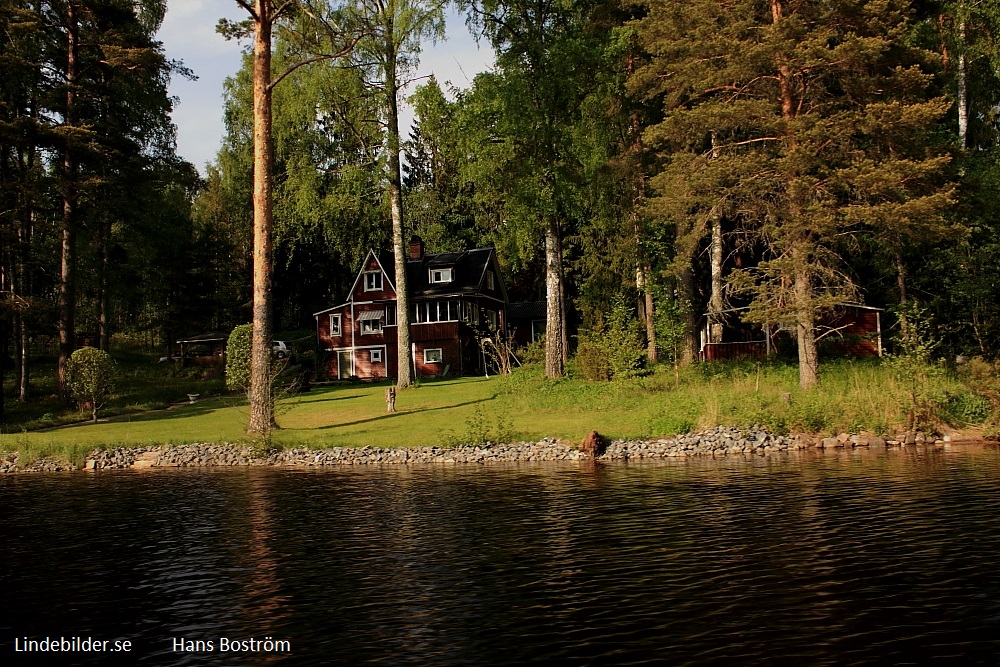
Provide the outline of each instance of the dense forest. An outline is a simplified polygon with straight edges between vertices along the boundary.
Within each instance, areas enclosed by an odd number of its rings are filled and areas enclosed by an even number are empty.
[[[443,35],[443,4],[424,0],[256,1],[244,23],[220,23],[221,32],[250,41],[241,70],[226,84],[224,145],[204,177],[175,154],[168,79],[193,75],[155,40],[167,0],[0,0],[0,350],[20,401],[30,400],[32,359],[57,353],[61,373],[72,350],[85,344],[106,349],[119,339],[160,347],[183,334],[222,330],[266,316],[270,331],[312,328],[312,314],[342,299],[367,249],[392,249],[418,234],[432,252],[495,246],[513,301],[546,301],[545,373],[560,377],[570,356],[595,344],[612,345],[622,373],[643,364],[692,362],[702,321],[713,338],[727,317],[788,332],[804,388],[816,383],[825,335],[821,316],[842,302],[881,307],[901,342],[934,339],[937,354],[995,356],[1000,348],[1000,198],[1000,69],[1000,1],[866,0],[460,0],[468,28],[495,49],[495,66],[462,90],[420,76],[420,46]],[[255,192],[267,192],[267,311],[254,306]],[[254,124],[265,93],[269,102],[265,163]],[[409,84],[415,124],[401,135],[397,109]],[[262,40],[267,41],[268,85],[257,88]]]

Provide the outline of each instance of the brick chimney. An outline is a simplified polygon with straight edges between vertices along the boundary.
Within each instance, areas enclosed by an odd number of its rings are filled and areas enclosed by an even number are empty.
[[[415,260],[422,260],[424,256],[424,244],[422,240],[419,236],[414,235],[409,241],[408,252],[408,258]]]

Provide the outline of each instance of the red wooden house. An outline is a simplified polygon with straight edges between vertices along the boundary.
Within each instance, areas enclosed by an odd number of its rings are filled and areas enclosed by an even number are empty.
[[[411,309],[411,345],[416,377],[439,376],[447,373],[474,374],[484,371],[485,361],[477,341],[477,335],[505,328],[507,297],[494,249],[484,248],[455,253],[425,254],[422,240],[416,237],[410,242],[407,264]],[[392,253],[370,251],[364,261],[345,302],[316,313],[319,346],[330,352],[329,377],[343,379],[354,377],[368,379],[397,377],[397,324],[395,264]]]

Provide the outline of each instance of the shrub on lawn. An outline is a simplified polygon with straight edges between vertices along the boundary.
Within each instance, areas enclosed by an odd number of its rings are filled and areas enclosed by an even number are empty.
[[[114,392],[115,363],[106,352],[92,347],[83,347],[72,353],[67,365],[67,386],[82,410],[90,407],[93,421],[97,420],[99,410]]]
[[[251,372],[252,337],[253,324],[244,324],[234,328],[228,339],[226,353],[226,385],[231,390],[245,392],[249,391]]]
[[[642,334],[638,322],[627,303],[620,301],[615,304],[607,319],[598,317],[590,330],[581,331],[576,358],[578,366],[584,377],[589,380],[629,379],[640,375],[645,359],[645,350],[642,344]]]

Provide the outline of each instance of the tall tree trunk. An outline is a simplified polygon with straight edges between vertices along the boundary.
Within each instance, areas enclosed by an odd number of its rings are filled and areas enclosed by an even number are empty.
[[[272,167],[273,155],[272,148],[271,39],[273,8],[271,0],[255,0],[255,29],[253,69],[254,161],[253,203],[254,211],[253,308],[253,327],[251,360],[249,433],[266,434],[276,427],[272,381],[272,253]]]
[[[390,43],[386,56],[385,77],[385,93],[387,97],[388,119],[387,138],[389,166],[387,185],[390,203],[396,279],[397,313],[397,389],[404,389],[413,386],[413,364],[410,327],[410,305],[406,265],[409,250],[404,242],[404,212],[402,199],[398,107],[398,95],[396,75],[396,53]],[[391,18],[387,15],[390,25],[389,34],[392,35]]]
[[[657,353],[654,304],[652,289],[652,270],[646,253],[643,247],[643,235],[638,211],[645,198],[645,173],[641,167],[643,150],[642,137],[642,122],[638,112],[632,112],[630,119],[630,125],[632,140],[630,148],[634,162],[633,197],[631,215],[635,239],[637,260],[636,284],[639,297],[638,311],[646,333],[648,362],[653,363],[657,362]],[[635,58],[630,56],[627,61],[626,70],[630,77],[634,71]]]
[[[650,363],[657,362],[655,330],[654,306],[650,282],[651,269],[649,264],[640,260],[637,264],[636,271],[636,286],[638,295],[637,302],[637,312],[645,331],[647,343],[647,357]]]
[[[963,149],[967,147],[968,113],[968,98],[965,44],[966,40],[966,24],[964,2],[960,7],[961,16],[959,22],[957,57],[957,96],[958,118],[958,132],[960,145]]]
[[[0,229],[0,305],[7,301],[6,305],[15,307],[15,293],[10,281],[12,273],[12,256],[3,241],[5,235]],[[0,421],[4,416],[4,405],[5,361],[7,357],[7,319],[0,311]],[[8,161],[4,156],[0,156],[0,182],[7,183],[7,169]],[[3,294],[10,295],[5,299]]]
[[[803,315],[796,325],[798,349],[799,375],[800,387],[806,389],[814,387],[818,381],[818,352],[815,337],[814,322],[812,318]]]
[[[694,309],[694,297],[695,289],[694,272],[689,260],[680,271],[677,279],[679,310],[681,314],[683,329],[678,356],[678,364],[685,367],[696,361],[698,353],[697,334],[698,319]]]
[[[98,348],[106,352],[110,351],[110,334],[108,324],[108,311],[109,301],[108,292],[109,250],[111,225],[110,221],[102,221],[98,233],[99,242],[98,257],[99,265],[97,305]]]
[[[818,353],[815,334],[815,312],[813,306],[812,268],[810,264],[808,232],[804,232],[804,238],[794,240],[790,249],[792,264],[792,274],[791,279],[796,317],[796,328],[800,387],[807,389],[815,386],[818,380]],[[782,118],[790,124],[795,119],[796,113],[792,72],[786,61],[778,61],[778,79],[782,113]],[[799,225],[805,207],[801,201],[792,200],[790,220]],[[783,0],[770,0],[773,21],[776,25],[783,17]]]
[[[724,308],[723,289],[723,240],[722,217],[719,211],[713,210],[711,214],[710,226],[711,230],[710,245],[710,264],[711,288],[708,309],[708,343],[723,343],[723,317],[722,312]],[[718,157],[716,134],[713,130],[711,137],[712,148],[711,153],[713,159]]]
[[[787,120],[794,118],[795,114],[794,98],[792,92],[792,75],[791,70],[786,61],[780,61],[778,65],[778,73],[779,93],[781,101],[782,117]],[[773,24],[776,24],[783,19],[783,4],[782,0],[770,0]]]
[[[564,372],[569,360],[568,304],[566,290],[565,269],[561,244],[561,230],[558,237],[559,241],[559,293],[562,348],[562,357]],[[557,230],[560,228],[557,223]]]
[[[653,294],[650,286],[651,274],[651,269],[648,264],[643,267],[645,276],[644,283],[645,287],[644,291],[645,311],[645,324],[647,340],[647,358],[650,363],[656,363],[658,359],[655,326],[655,318]]]
[[[5,360],[7,356],[8,349],[7,332],[7,323],[5,319],[0,319],[0,361]],[[5,375],[4,364],[0,362],[0,420],[4,419],[4,410],[5,398],[4,393]]]
[[[811,272],[809,267],[807,253],[804,244],[798,244],[792,251],[794,266],[793,290],[796,310],[796,329],[798,348],[798,359],[800,388],[809,389],[816,385],[818,380],[818,353],[815,335],[815,315],[811,304],[813,295],[812,290]]]
[[[908,297],[906,283],[906,269],[902,254],[898,248],[894,253],[894,262],[896,270],[897,287],[899,296],[899,302],[902,306],[907,303]]]
[[[711,222],[711,291],[709,303],[709,343],[721,343],[723,338],[723,312],[724,308],[723,287],[723,233],[721,216],[713,215]]]
[[[14,393],[20,403],[20,379],[22,376],[22,365],[23,361],[22,348],[22,338],[20,334],[22,327],[23,316],[20,313],[13,315],[11,328],[13,348],[12,352],[13,364],[13,377]]]
[[[77,165],[71,138],[67,137],[62,157],[63,203],[61,242],[60,278],[58,298],[59,324],[59,348],[57,374],[59,396],[64,401],[68,401],[67,372],[68,360],[75,347],[75,245],[77,206]],[[66,127],[71,127],[76,120],[75,114],[78,67],[78,23],[75,4],[71,1],[66,4],[67,36],[66,105],[64,123]]]
[[[564,361],[563,338],[565,323],[563,319],[562,298],[562,258],[561,241],[557,222],[554,218],[547,221],[545,232],[546,274],[546,301],[547,305],[546,334],[546,355],[545,370],[547,378],[554,379],[564,376]]]
[[[899,304],[902,306],[906,305],[908,298],[906,283],[906,267],[900,250],[896,249],[894,253],[894,262],[896,270],[897,286],[899,297]],[[900,338],[905,341],[909,341],[911,333],[906,309],[901,309],[897,315],[899,324]]]
[[[18,385],[17,398],[19,402],[27,402],[30,392],[30,340],[27,323],[24,316],[18,317],[18,327],[17,334],[19,338],[18,350],[20,359],[17,381]]]
[[[651,268],[643,252],[641,231],[638,212],[634,209],[631,213],[636,251],[636,285],[638,296],[637,312],[645,330],[647,343],[647,357],[650,363],[657,362],[654,311],[651,281]],[[641,182],[639,192],[633,202],[633,206],[638,207],[641,200]]]
[[[27,301],[32,293],[31,279],[32,233],[35,206],[33,193],[26,189],[22,201],[17,234],[17,251],[15,259],[16,265],[14,273],[17,279],[17,290]],[[27,313],[22,311],[18,316],[15,330],[17,355],[17,401],[24,402],[28,401],[30,390],[30,343]],[[37,154],[34,147],[29,147],[19,158],[27,183],[33,179]]]

